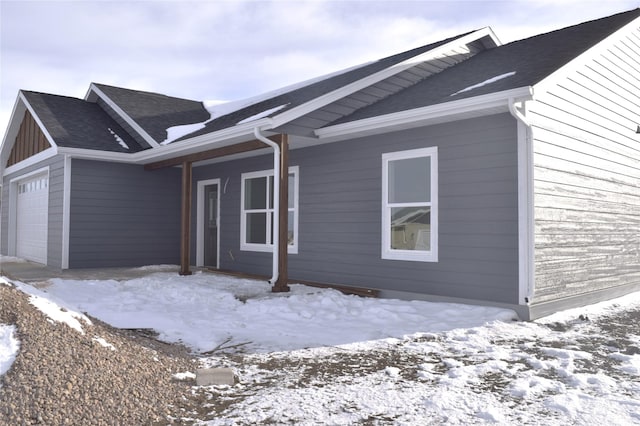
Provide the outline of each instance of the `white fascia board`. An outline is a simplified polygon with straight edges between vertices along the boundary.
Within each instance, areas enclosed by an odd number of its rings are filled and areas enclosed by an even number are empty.
[[[47,130],[38,116],[20,90],[16,99],[5,135],[2,142],[2,147],[0,150],[0,161],[3,167],[7,162],[19,131],[24,113],[28,110],[45,136],[51,147],[17,164],[2,170],[2,176],[18,171],[35,163],[54,155],[57,148],[57,145],[50,134]]]
[[[40,162],[52,157],[58,154],[58,148],[54,147],[51,147],[20,162],[4,169],[1,176],[6,176],[20,171]]]
[[[160,146],[150,135],[116,104],[103,92],[96,86],[92,83],[90,87],[89,93],[85,97],[85,99],[89,99],[89,94],[92,90],[95,93],[104,101],[137,132],[141,135],[148,144],[153,148]]]
[[[501,106],[508,107],[508,102],[513,99],[524,100],[533,98],[533,92],[530,86],[523,87],[444,103],[378,116],[318,129],[314,133],[320,138],[327,138],[342,137],[364,132],[407,125],[415,122],[438,118],[446,116]]]
[[[20,121],[18,121],[18,117],[22,117],[26,109],[26,107],[20,96],[20,91],[17,97],[2,141],[2,145],[0,149],[0,167],[4,167],[8,160],[20,127]],[[4,176],[4,169],[3,174]]]
[[[445,57],[453,48],[467,44],[481,39],[488,36],[497,46],[501,44],[489,26],[478,30],[440,46],[413,57],[356,81],[339,88],[273,117],[273,127],[276,128],[338,100],[401,72],[419,63],[438,58]]]
[[[2,150],[6,149],[8,141],[14,141],[19,131],[20,123],[16,121],[18,116],[22,116],[26,108],[23,102],[19,93],[14,104],[12,111],[2,142]]]
[[[134,156],[140,153],[132,154],[96,150],[81,148],[60,147],[57,152],[70,158],[86,159],[112,162],[133,163],[137,162]]]
[[[254,140],[253,134],[256,127],[262,130],[275,127],[271,118],[263,118],[261,119],[226,128],[213,132],[200,135],[161,146],[157,153],[162,152],[162,153],[173,152],[178,153],[187,148],[197,148],[212,144],[212,143],[242,136],[247,136],[251,135]]]
[[[62,147],[58,148],[58,153],[70,156],[72,158],[85,159],[136,164],[143,164],[183,155],[187,155],[191,153],[196,153],[208,149],[226,146],[225,142],[241,139],[248,140],[253,139],[253,128],[263,126],[270,127],[270,119],[261,119],[244,125],[228,128],[170,144],[134,153],[127,153],[103,151],[87,149]]]
[[[597,57],[602,53],[610,48],[623,39],[631,35],[638,30],[640,23],[640,17],[635,19],[620,29],[599,42],[595,45],[583,53],[579,55],[534,85],[537,94],[541,94],[553,87],[561,80]]]
[[[57,145],[52,137],[33,108],[24,96],[21,91],[19,95],[26,108],[27,108],[45,136],[49,143],[53,147],[57,147]]]

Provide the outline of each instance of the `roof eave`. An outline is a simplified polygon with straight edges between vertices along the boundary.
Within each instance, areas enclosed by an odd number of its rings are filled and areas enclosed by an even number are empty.
[[[533,99],[533,89],[530,85],[522,87],[438,104],[383,115],[330,126],[316,130],[315,133],[318,138],[323,139],[340,140],[375,133],[386,132],[429,124],[436,121],[444,122],[448,116],[453,119],[457,116],[484,110],[494,110],[498,108],[504,108],[507,112],[509,103],[515,100],[524,101]]]
[[[559,80],[581,67],[587,62],[608,49],[615,43],[626,37],[630,36],[637,30],[640,25],[640,17],[633,19],[633,20],[597,43],[561,67],[555,70],[538,82],[534,84],[535,89],[538,94],[545,92]]]
[[[485,27],[440,46],[396,64],[325,94],[303,104],[272,117],[273,124],[273,128],[279,127],[342,98],[363,89],[392,76],[413,66],[418,63],[444,56],[448,52],[455,46],[467,44],[484,38],[488,38],[488,47],[497,46],[501,44],[499,40],[490,27]]]
[[[85,98],[87,101],[91,99],[90,93],[93,92],[112,108],[115,112],[117,114],[139,134],[152,149],[160,146],[158,142],[157,142],[134,120],[118,105],[105,94],[101,89],[97,87],[95,83],[91,83],[90,88]]]
[[[264,129],[272,128],[270,119],[266,118],[244,124],[172,143],[155,148],[133,153],[125,153],[76,148],[68,148],[60,147],[57,152],[76,158],[137,164],[144,164],[163,160],[174,157],[180,156],[229,145],[252,139],[255,126]]]
[[[53,138],[48,131],[37,114],[24,95],[23,91],[20,90],[16,99],[2,143],[0,150],[0,167],[2,167],[0,175],[5,174],[5,166],[19,131],[24,113],[28,110],[34,119],[46,138],[52,148],[56,149],[57,145]]]

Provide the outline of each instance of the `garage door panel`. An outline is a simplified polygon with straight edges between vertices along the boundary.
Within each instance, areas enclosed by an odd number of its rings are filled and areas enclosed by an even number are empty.
[[[16,222],[16,256],[37,262],[46,264],[47,256],[48,210],[48,178],[46,174],[23,180],[18,183]]]

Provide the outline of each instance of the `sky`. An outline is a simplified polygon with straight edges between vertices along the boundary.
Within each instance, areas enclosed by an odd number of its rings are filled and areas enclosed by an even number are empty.
[[[158,0],[117,1],[113,0],[64,1],[0,0],[0,133],[3,138],[19,89],[83,98],[92,82],[154,92],[196,100],[239,100],[284,86],[467,32],[489,26],[504,43],[636,8],[640,1],[616,0],[534,0],[470,1],[398,0],[202,0],[198,1]]]

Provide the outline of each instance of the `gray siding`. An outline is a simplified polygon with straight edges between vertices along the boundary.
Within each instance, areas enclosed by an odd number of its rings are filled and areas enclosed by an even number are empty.
[[[167,263],[179,264],[180,218],[180,170],[174,168],[155,171],[145,171],[141,166],[73,159],[71,167],[72,181],[70,207],[69,268],[132,266]]]
[[[589,294],[598,294],[600,299],[619,294],[624,287],[631,291],[640,287],[640,156],[640,149],[635,131],[640,120],[639,104],[640,70],[640,30],[634,29],[613,45],[589,58],[580,68],[540,94],[530,109],[533,122],[535,214],[535,304],[566,299],[577,305],[597,301]]]
[[[509,114],[497,115],[295,150],[290,152],[290,165],[300,166],[299,254],[289,255],[290,278],[392,290],[517,304],[518,278],[517,172],[516,122]],[[381,157],[383,153],[419,148],[437,145],[439,152],[439,262],[431,263],[385,260],[381,259]],[[227,192],[221,193],[221,268],[270,275],[272,254],[240,251],[240,174],[246,172],[272,168],[271,156],[262,156],[249,159],[194,168],[194,181],[219,177]]]
[[[62,264],[62,232],[63,220],[64,158],[63,156],[55,156],[50,158],[18,172],[4,177],[2,191],[1,244],[2,254],[8,254],[9,224],[9,210],[11,206],[9,201],[10,185],[11,180],[20,176],[45,167],[49,166],[49,190],[48,211],[49,219],[48,223],[47,252],[47,265],[57,268],[61,268]]]

